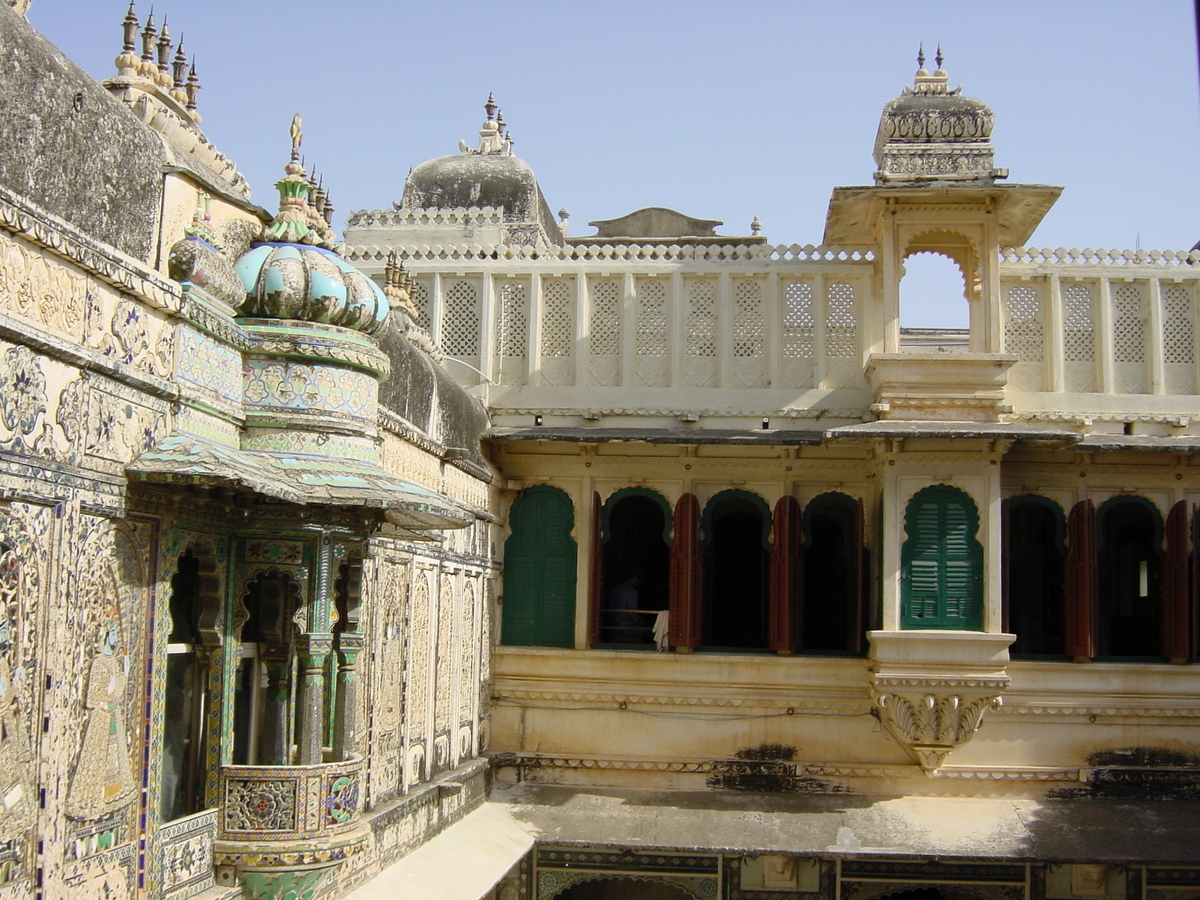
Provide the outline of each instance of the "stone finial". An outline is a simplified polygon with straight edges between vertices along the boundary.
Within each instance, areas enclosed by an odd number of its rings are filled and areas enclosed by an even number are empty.
[[[480,129],[480,144],[477,153],[482,154],[499,154],[509,150],[509,144],[502,132],[502,125],[496,120],[497,107],[493,94],[489,93],[485,108],[487,117]]]
[[[939,42],[935,57],[935,61],[938,70],[942,70],[943,68],[944,57]]]
[[[214,240],[209,228],[211,221],[211,204],[212,196],[204,191],[197,191],[197,197],[192,222],[185,230],[185,234],[199,238],[211,244]]]
[[[154,20],[153,10],[151,10],[145,26],[141,32],[142,52],[139,68],[139,74],[146,78],[153,79],[157,73],[157,67],[154,61],[154,52],[157,30]]]
[[[122,52],[116,57],[115,63],[118,75],[124,77],[132,77],[138,74],[139,60],[135,51],[140,24],[136,13],[134,4],[131,0],[122,24],[123,34]]]
[[[170,73],[170,68],[172,44],[170,38],[168,25],[165,15],[162,28],[156,44],[157,58],[157,71],[155,77],[155,83],[164,88],[170,88],[172,84]]]
[[[411,303],[413,281],[398,258],[394,249],[388,255],[385,266],[385,283],[383,291],[388,300],[390,308],[402,308],[415,319],[416,312]]]
[[[484,106],[488,121],[493,121],[498,108],[494,100],[494,94],[491,91]]]
[[[201,123],[201,118],[197,111],[197,98],[201,86],[197,75],[195,63],[193,58],[190,67],[185,86],[186,100],[186,108],[196,124]]]
[[[297,113],[293,118],[289,129],[292,143],[290,159],[285,168],[285,175],[275,184],[280,196],[279,212],[264,230],[262,237],[263,241],[305,244],[331,249],[335,246],[336,240],[327,223],[316,209],[311,199],[316,187],[305,172],[305,168],[300,158],[300,148],[303,138],[301,117]]]
[[[571,214],[569,210],[565,208],[562,208],[558,211],[559,227],[564,237],[569,236],[569,226],[568,221]]]
[[[917,56],[918,70],[924,70],[926,58],[923,49],[923,43],[919,45],[919,51]]]
[[[172,98],[182,105],[186,105],[188,101],[186,88],[187,70],[188,63],[182,35],[172,63],[172,81],[171,94]]]
[[[763,226],[758,216],[754,216],[750,226],[752,235],[757,236],[761,234]]]
[[[498,130],[502,135],[505,132],[506,128],[502,110],[497,107],[496,119]]]

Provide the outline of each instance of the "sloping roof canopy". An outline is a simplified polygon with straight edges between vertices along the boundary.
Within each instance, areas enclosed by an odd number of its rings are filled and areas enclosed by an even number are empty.
[[[411,532],[466,527],[475,515],[429,489],[397,477],[369,462],[311,454],[241,450],[182,432],[174,432],[125,466],[127,476],[140,482],[228,487],[300,505],[350,506],[382,510],[388,523]]]

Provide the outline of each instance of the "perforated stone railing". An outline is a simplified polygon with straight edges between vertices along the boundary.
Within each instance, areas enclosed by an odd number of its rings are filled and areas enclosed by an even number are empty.
[[[362,757],[355,755],[346,761],[310,766],[222,766],[221,771],[221,808],[218,823],[218,840],[226,842],[297,842],[346,834],[358,830],[361,813],[361,793],[364,765]]]
[[[1001,312],[1004,350],[1017,356],[1019,362],[1010,370],[1009,389],[1018,392],[1047,392],[1096,395],[1087,406],[1098,417],[1130,421],[1150,419],[1179,424],[1200,409],[1194,396],[1200,389],[1200,330],[1196,325],[1200,301],[1200,252],[1188,251],[1005,248],[1001,252]],[[1136,410],[1111,396],[1133,394],[1172,397]]]
[[[1047,264],[1117,266],[1159,266],[1200,265],[1200,251],[1127,249],[1123,250],[1109,249],[1047,248],[1005,247],[1000,250],[1000,264],[1042,263]]]
[[[405,262],[445,260],[539,260],[568,262],[623,261],[705,262],[758,261],[867,262],[874,261],[874,250],[868,247],[842,246],[739,244],[581,244],[539,247],[486,244],[361,244],[348,241],[342,249],[345,258],[354,262],[384,261],[394,251]]]
[[[503,212],[501,208],[487,206],[480,208],[398,208],[352,211],[347,218],[347,227],[376,228],[426,226],[503,225]]]

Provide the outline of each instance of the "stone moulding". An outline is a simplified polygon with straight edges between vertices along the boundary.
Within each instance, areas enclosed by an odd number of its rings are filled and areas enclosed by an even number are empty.
[[[22,235],[64,260],[81,268],[115,287],[138,295],[153,307],[165,310],[178,311],[181,303],[181,289],[176,283],[126,257],[118,256],[111,248],[84,235],[71,225],[0,186],[0,228]]]
[[[872,664],[871,688],[875,716],[927,775],[937,771],[951,752],[974,737],[986,712],[1000,707],[1001,696],[1011,682],[1006,670],[1009,646],[1015,635],[943,631],[870,631]]]

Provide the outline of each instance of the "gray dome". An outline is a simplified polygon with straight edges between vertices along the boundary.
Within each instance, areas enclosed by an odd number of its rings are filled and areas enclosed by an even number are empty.
[[[414,168],[407,178],[401,204],[408,208],[475,208],[488,206],[503,209],[507,221],[526,221],[535,219],[540,205],[544,205],[533,171],[523,160],[511,155],[465,153],[432,159]]]

